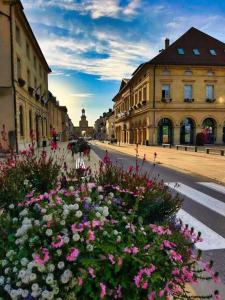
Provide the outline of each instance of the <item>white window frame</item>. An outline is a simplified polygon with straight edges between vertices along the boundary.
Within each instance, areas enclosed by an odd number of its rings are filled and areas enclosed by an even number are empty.
[[[184,99],[192,99],[193,97],[193,86],[190,84],[185,84],[184,87]]]
[[[171,97],[171,85],[169,84],[163,84],[162,86],[162,99],[170,99]],[[165,92],[164,94],[163,92],[164,90]]]
[[[206,87],[206,99],[208,99],[213,100],[215,97],[214,85],[212,84],[207,84]],[[211,92],[210,90],[211,88]]]

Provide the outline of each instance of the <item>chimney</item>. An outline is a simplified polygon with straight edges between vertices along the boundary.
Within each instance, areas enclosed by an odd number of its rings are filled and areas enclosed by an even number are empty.
[[[170,44],[170,41],[167,37],[165,40],[165,49],[167,49],[168,48]]]

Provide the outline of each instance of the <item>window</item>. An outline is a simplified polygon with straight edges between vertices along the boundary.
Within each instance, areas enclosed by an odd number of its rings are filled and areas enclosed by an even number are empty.
[[[215,50],[216,49],[211,49],[209,50],[211,55],[216,56],[217,54]]]
[[[147,99],[147,89],[148,88],[144,87],[143,92],[143,100],[146,101]]]
[[[19,118],[20,132],[20,136],[24,136],[24,117],[23,108],[21,105],[19,108]]]
[[[36,58],[35,54],[33,58],[34,60],[34,68],[36,69],[37,64],[36,62]]]
[[[208,99],[213,100],[214,98],[214,86],[212,85],[206,85],[206,99]]]
[[[21,35],[19,27],[16,25],[16,40],[19,45],[21,45]]]
[[[29,59],[30,59],[30,47],[27,41],[26,46],[26,54]]]
[[[17,57],[17,79],[21,78],[21,62],[20,58]]]
[[[139,93],[139,102],[143,101],[142,100],[142,90],[140,90]]]
[[[27,69],[27,84],[29,88],[31,85],[30,71],[31,70]]]
[[[195,48],[197,49],[193,49],[193,54],[197,56],[201,54],[200,53],[199,49]]]
[[[166,84],[162,85],[162,98],[165,99],[169,99],[170,97],[170,85],[169,84]]]
[[[185,85],[184,88],[184,99],[192,99],[192,85]]]
[[[184,55],[184,49],[182,48],[177,48],[177,51],[179,55]]]

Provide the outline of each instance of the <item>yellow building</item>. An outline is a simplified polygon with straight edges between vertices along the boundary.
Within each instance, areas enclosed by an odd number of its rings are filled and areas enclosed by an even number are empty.
[[[114,103],[116,137],[118,141],[126,143],[153,144],[160,144],[164,143],[175,144],[195,144],[198,133],[203,133],[205,143],[212,144],[221,144],[225,142],[225,44],[206,34],[192,27],[188,31],[172,44],[170,46],[168,38],[165,41],[165,49],[160,51],[159,55],[147,62],[139,66],[132,75],[131,80],[123,79],[118,93],[113,99]]]
[[[48,117],[50,129],[50,131],[54,128],[58,136],[59,141],[62,141],[63,123],[62,125],[62,111],[61,107],[56,99],[57,98],[53,96],[51,92],[48,92]]]
[[[22,149],[26,147],[30,143],[33,135],[36,146],[41,145],[43,140],[50,138],[50,126],[48,118],[48,73],[51,71],[47,63],[35,37],[24,13],[22,5],[19,0],[4,1],[0,0],[0,97],[0,128],[5,125],[6,136],[8,144],[13,148]]]

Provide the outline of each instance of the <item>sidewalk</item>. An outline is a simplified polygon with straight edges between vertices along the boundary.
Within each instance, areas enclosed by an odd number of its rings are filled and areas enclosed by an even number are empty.
[[[147,146],[139,145],[138,150],[139,158],[143,158],[146,154],[146,161],[154,161],[154,153],[157,153],[156,161],[157,163],[171,168],[182,172],[187,173],[194,175],[203,176],[216,181],[219,183],[225,184],[225,157],[219,156],[210,155],[203,153],[199,153],[184,151],[179,151],[175,149],[164,148],[157,146]],[[136,152],[136,145],[129,145],[123,144],[119,146],[100,142],[95,140],[93,143],[105,149],[109,149],[116,150],[129,155],[135,156]]]

